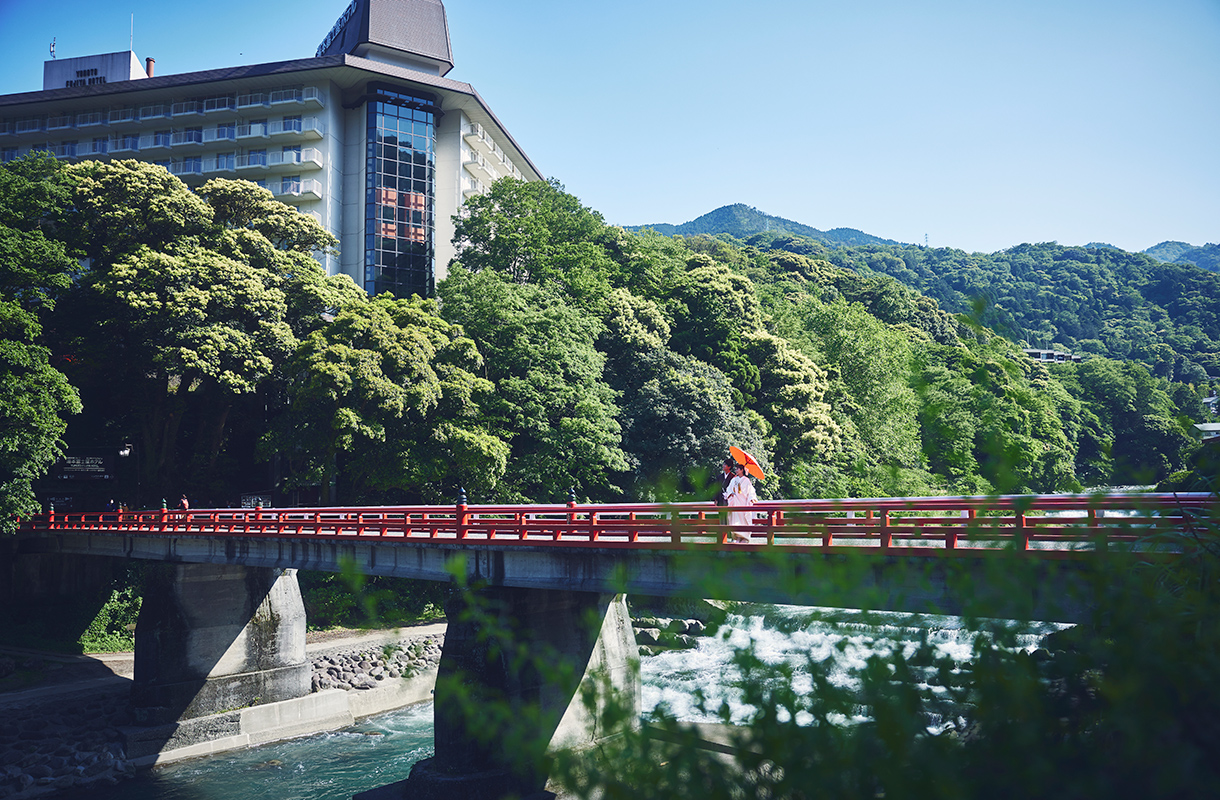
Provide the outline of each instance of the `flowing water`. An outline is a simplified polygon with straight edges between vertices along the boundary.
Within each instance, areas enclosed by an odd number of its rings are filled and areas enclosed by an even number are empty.
[[[680,719],[697,722],[719,720],[699,711],[695,693],[701,689],[714,706],[727,702],[736,721],[745,718],[750,710],[731,689],[735,672],[733,650],[752,642],[756,656],[769,663],[787,662],[794,670],[795,688],[808,689],[807,653],[817,659],[836,658],[830,679],[839,685],[852,686],[852,668],[862,666],[870,654],[913,650],[924,636],[941,652],[960,662],[969,658],[975,634],[964,628],[959,618],[859,612],[791,606],[769,606],[756,608],[750,615],[731,615],[717,635],[702,638],[697,649],[667,652],[642,659],[643,709],[646,716],[663,704]],[[275,800],[345,799],[358,792],[406,778],[415,762],[432,754],[432,703],[427,703],[371,718],[352,728],[174,764],[148,771],[121,785],[88,791],[89,800]],[[1064,626],[1044,623],[1027,627],[1017,638],[1018,647],[1034,648],[1040,636]]]

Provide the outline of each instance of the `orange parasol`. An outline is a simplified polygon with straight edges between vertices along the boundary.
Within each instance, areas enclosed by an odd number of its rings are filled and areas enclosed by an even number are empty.
[[[735,460],[744,467],[747,473],[763,480],[765,476],[760,464],[753,456],[746,452],[735,446],[730,446],[730,453]]]

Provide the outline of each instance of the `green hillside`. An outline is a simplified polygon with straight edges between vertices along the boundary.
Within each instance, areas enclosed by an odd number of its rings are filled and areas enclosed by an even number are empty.
[[[1220,244],[1206,244],[1198,247],[1182,242],[1164,242],[1142,252],[1160,261],[1171,262],[1189,263],[1213,272],[1220,271]]]

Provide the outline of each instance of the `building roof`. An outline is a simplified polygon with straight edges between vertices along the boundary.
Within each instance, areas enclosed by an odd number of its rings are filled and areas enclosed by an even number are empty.
[[[347,54],[335,54],[319,57],[166,75],[127,81],[0,95],[0,116],[46,113],[65,101],[84,104],[94,99],[98,104],[138,102],[127,96],[137,94],[170,94],[198,86],[201,94],[208,92],[207,84],[237,80],[250,89],[270,88],[307,79],[301,73],[318,73],[308,79],[329,80],[344,90],[355,89],[373,75],[422,85],[447,95],[442,108],[461,110],[477,123],[490,125],[514,150],[513,159],[524,172],[532,171],[537,179],[543,176],[477,92],[470,84],[409,68]]]
[[[353,0],[316,52],[318,56],[341,54],[366,55],[368,50],[384,49],[421,57],[436,66],[442,76],[453,68],[452,52],[445,10],[441,0]]]

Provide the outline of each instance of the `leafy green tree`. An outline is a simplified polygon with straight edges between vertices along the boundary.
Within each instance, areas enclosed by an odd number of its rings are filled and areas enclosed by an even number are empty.
[[[620,445],[621,431],[615,394],[602,377],[605,358],[594,346],[603,329],[600,320],[581,311],[548,287],[514,283],[491,269],[473,273],[458,265],[438,287],[442,316],[472,337],[484,359],[482,376],[494,383],[495,391],[483,406],[490,432],[511,445],[508,470],[496,494],[505,501],[558,501],[566,499],[569,487],[593,499],[612,496],[616,476],[629,466]]]
[[[596,305],[608,291],[607,275],[614,268],[605,247],[616,235],[605,225],[600,214],[583,206],[555,180],[528,182],[505,177],[495,182],[488,193],[470,198],[465,204],[466,214],[457,220],[454,237],[457,253],[456,260],[471,272],[491,270],[514,282],[548,286],[570,296],[584,305]]]
[[[297,346],[297,336],[322,324],[327,304],[344,302],[354,295],[350,279],[328,279],[309,253],[336,243],[316,222],[271,199],[270,193],[247,182],[211,181],[198,196],[159,166],[133,161],[85,162],[65,168],[73,183],[72,205],[64,215],[72,224],[63,239],[89,266],[65,298],[56,332],[61,347],[72,356],[71,379],[81,387],[87,404],[88,434],[103,443],[134,440],[147,499],[182,489],[203,494],[202,502],[226,499],[208,495],[224,492],[224,481],[217,481],[234,408],[244,420],[263,404],[251,403]]]
[[[44,342],[42,321],[51,314],[60,295],[66,291],[77,268],[61,243],[47,237],[45,232],[67,192],[61,168],[52,159],[35,157],[0,166],[0,533],[11,529],[14,515],[28,515],[40,510],[31,486],[63,452],[62,438],[67,427],[66,416],[80,412],[80,399],[63,374],[52,366],[52,353]]]
[[[606,356],[606,381],[621,397],[622,446],[632,470],[627,495],[640,500],[668,499],[684,492],[703,497],[710,474],[728,454],[730,445],[738,445],[767,464],[769,459],[758,420],[733,406],[733,385],[721,371],[694,358],[677,354],[668,347],[670,328],[657,304],[638,298],[625,289],[615,289],[609,297],[604,331],[597,346]]]
[[[349,304],[332,322],[305,337],[285,367],[287,404],[266,442],[269,448],[290,458],[296,484],[340,485],[339,501],[347,503],[389,502],[430,503],[453,502],[459,487],[466,487],[477,497],[490,495],[505,472],[508,446],[484,428],[478,401],[490,393],[493,384],[475,374],[483,365],[473,342],[438,315],[434,300],[397,300],[385,293],[365,302]]]

